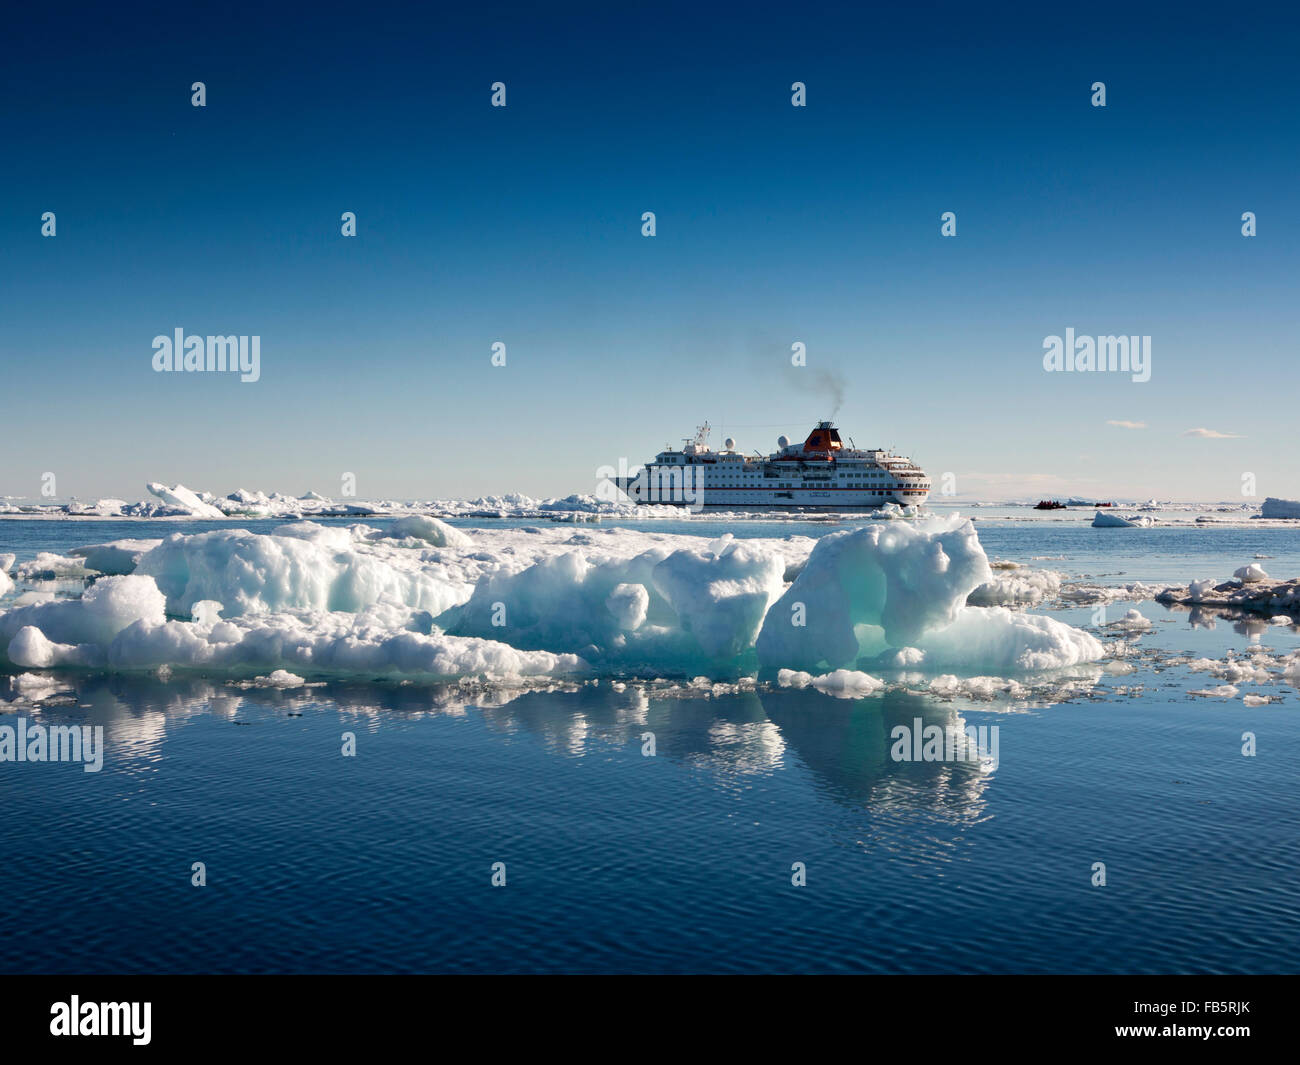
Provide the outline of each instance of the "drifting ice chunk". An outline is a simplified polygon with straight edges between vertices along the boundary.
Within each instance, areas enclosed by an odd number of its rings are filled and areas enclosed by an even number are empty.
[[[155,482],[146,484],[149,492],[170,506],[198,518],[223,518],[227,516],[218,508],[202,501],[195,493],[179,484],[171,487]]]
[[[1292,615],[1300,615],[1300,579],[1274,582],[1263,576],[1253,580],[1241,579],[1220,583],[1210,580],[1194,581],[1185,589],[1177,587],[1166,588],[1156,595],[1157,602],[1220,607],[1262,614],[1271,619],[1286,612]],[[1243,567],[1239,574],[1252,567]]]
[[[1152,622],[1148,619],[1137,609],[1129,609],[1124,617],[1110,624],[1106,627],[1135,632],[1147,631],[1154,627]]]
[[[277,509],[270,498],[264,492],[239,489],[213,504],[230,516],[251,516],[270,515]]]
[[[1102,528],[1116,527],[1129,528],[1137,527],[1137,523],[1123,518],[1116,514],[1097,510],[1091,527]]]
[[[1244,583],[1254,583],[1263,580],[1268,579],[1268,575],[1261,566],[1256,563],[1252,563],[1236,570],[1233,575],[1236,579],[1240,580]]]
[[[144,540],[125,539],[102,544],[74,548],[69,552],[70,556],[83,558],[86,568],[107,575],[125,575],[133,573],[140,558],[146,553],[163,542],[159,540]]]
[[[839,698],[858,699],[885,688],[884,682],[864,672],[841,669],[815,677],[808,672],[783,669],[778,671],[778,683],[781,687],[802,688],[812,687]]]
[[[438,519],[421,515],[413,515],[395,520],[385,535],[392,538],[413,538],[421,540],[435,547],[463,548],[472,546],[472,539],[462,532]]]
[[[840,669],[812,679],[811,685],[817,689],[840,698],[860,698],[878,691],[885,686],[883,681],[863,672]]]
[[[0,662],[4,659],[16,637],[29,625],[39,631],[41,641],[29,633],[19,642],[18,653],[37,657],[52,656],[59,665],[72,653],[54,645],[89,645],[100,648],[98,654],[86,647],[77,652],[78,664],[90,664],[81,660],[102,655],[103,651],[121,631],[138,621],[154,624],[163,624],[165,600],[152,579],[135,576],[117,576],[101,578],[79,599],[50,601],[17,608],[0,615]]]
[[[1260,518],[1273,519],[1300,519],[1300,501],[1283,499],[1274,497],[1267,497],[1262,505]]]
[[[970,521],[956,516],[919,526],[900,523],[879,524],[828,535],[819,540],[797,579],[770,611],[756,642],[760,660],[774,667],[816,668],[821,662],[835,668],[852,664],[864,650],[855,626],[872,626],[883,633],[876,648],[916,646],[918,634],[953,622],[971,591],[992,578],[991,570]]]
[[[1211,689],[1191,690],[1188,694],[1194,696],[1210,698],[1227,699],[1235,699],[1238,694],[1238,689],[1232,685],[1221,685]]]
[[[1014,680],[988,676],[981,676],[962,678],[949,673],[935,678],[929,685],[929,690],[939,695],[950,697],[964,696],[984,700],[991,700],[1000,695],[1006,695],[1016,699],[1025,695],[1025,688]]]
[[[1021,613],[1002,608],[967,608],[947,627],[925,635],[916,645],[925,651],[927,667],[991,668],[1003,673],[1054,669],[1099,660],[1105,652],[1101,643],[1090,634],[1048,617]]]
[[[276,669],[267,676],[258,677],[254,679],[254,684],[259,687],[283,689],[290,689],[304,686],[306,682],[302,677],[282,669]]]
[[[911,647],[923,652],[926,666],[995,667],[1003,671],[1048,669],[1100,659],[1104,649],[1094,637],[1052,619],[1015,613],[1006,609],[964,606],[970,593],[991,580],[991,570],[970,521],[956,516],[918,525],[877,525],[829,535],[819,540],[798,578],[769,612],[757,642],[758,657],[767,666],[814,670],[825,664],[833,669],[854,664],[860,656],[879,656],[892,649]]]
[[[1000,572],[989,581],[975,589],[967,599],[968,605],[977,606],[1008,605],[1033,605],[1045,599],[1052,599],[1059,596],[1063,574],[1057,571],[1032,569],[1017,567],[1009,572]],[[996,568],[1005,569],[1005,565]]]

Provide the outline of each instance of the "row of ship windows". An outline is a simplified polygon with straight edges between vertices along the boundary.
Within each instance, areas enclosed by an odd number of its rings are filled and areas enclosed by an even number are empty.
[[[726,482],[749,481],[757,483],[755,478],[725,474],[715,475],[716,480]],[[870,487],[868,483],[860,481],[854,481],[846,484],[841,481],[841,487]],[[829,477],[820,477],[813,475],[807,480],[816,481],[822,481],[828,483],[836,479]],[[919,482],[913,479],[895,481],[894,483],[921,486]],[[877,484],[883,483],[879,480],[871,482]],[[782,483],[782,487],[789,486]]]
[[[927,495],[927,489],[889,489],[873,488],[863,485],[847,485],[841,487],[851,489],[858,489],[878,495],[892,494],[913,495]],[[821,487],[816,485],[799,484],[791,482],[785,482],[772,486],[766,486],[770,489],[792,489],[815,490]]]
[[[752,467],[744,467],[743,469],[735,470],[722,469],[718,471],[719,475],[724,477],[757,476],[760,469]],[[675,465],[692,465],[696,463],[685,463],[669,461],[653,464],[658,466]],[[914,475],[903,473],[899,475],[905,478],[913,479]],[[852,476],[846,471],[840,471],[839,476]]]
[[[900,487],[880,489],[874,485],[858,482],[839,485],[840,488],[870,490],[879,494],[883,491],[901,491],[910,494],[930,489],[929,483],[907,482],[911,487],[906,488]],[[774,487],[780,489],[801,488],[817,488],[823,486],[817,483],[778,482],[775,486],[754,485],[750,487],[761,488],[765,487],[769,488]]]
[[[724,473],[717,475],[717,480],[723,483],[735,484],[753,480],[752,475],[748,476],[740,473]],[[927,490],[932,486],[927,482],[923,483],[911,477],[895,482],[899,485],[906,485],[913,489],[922,490]],[[840,482],[839,487],[853,489],[872,489],[874,485],[864,482],[856,481],[847,483]],[[781,482],[774,487],[783,489],[801,486],[792,482]],[[773,487],[769,485],[755,484],[754,487]],[[833,478],[816,478],[830,482]],[[808,487],[818,487],[814,484]]]

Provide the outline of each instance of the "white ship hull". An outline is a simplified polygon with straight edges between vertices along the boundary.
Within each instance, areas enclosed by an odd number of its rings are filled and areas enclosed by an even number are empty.
[[[689,499],[681,493],[666,491],[657,493],[643,490],[637,478],[614,478],[615,482],[632,502],[711,507],[727,509],[743,507],[784,507],[842,509],[877,508],[885,504],[914,505],[925,501],[929,493],[924,490],[877,495],[858,489],[809,490],[805,489],[769,490],[742,488],[709,488],[705,485],[698,500],[691,492]]]
[[[840,510],[877,508],[886,504],[917,505],[927,500],[931,486],[926,473],[907,458],[880,449],[864,450],[844,446],[833,424],[822,421],[802,445],[789,443],[783,436],[778,442],[778,451],[766,457],[739,454],[730,439],[722,451],[712,451],[707,445],[707,425],[680,450],[666,449],[643,467],[637,476],[612,479],[631,502],[687,506],[694,509],[783,508]]]

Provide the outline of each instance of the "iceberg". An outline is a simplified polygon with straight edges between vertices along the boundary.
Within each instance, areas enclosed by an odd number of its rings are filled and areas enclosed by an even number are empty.
[[[1245,583],[1255,583],[1268,579],[1268,575],[1264,569],[1257,563],[1251,563],[1234,571],[1233,577]]]
[[[1052,669],[1100,659],[1104,649],[1093,636],[1049,618],[1018,613],[1005,608],[966,605],[970,594],[991,581],[991,569],[970,520],[954,517],[917,525],[873,526],[829,535],[818,541],[801,573],[769,613],[757,642],[758,659],[766,666],[812,672],[824,665],[833,670],[908,647],[922,651],[926,665],[968,668],[995,666],[1002,671]]]
[[[148,491],[172,509],[172,513],[200,518],[223,518],[227,515],[218,508],[204,501],[195,493],[179,484],[171,487],[155,482],[147,483]]]
[[[9,660],[16,665],[36,668],[54,665],[101,665],[106,661],[108,648],[122,631],[140,621],[156,626],[165,622],[165,601],[156,584],[150,579],[134,576],[113,576],[96,581],[79,599],[53,600],[14,608],[0,615],[0,644]]]
[[[1130,528],[1137,527],[1135,522],[1123,518],[1116,514],[1103,511],[1099,509],[1095,513],[1092,523],[1092,527],[1101,528]]]
[[[1236,579],[1219,583],[1210,579],[1193,581],[1186,587],[1167,587],[1155,595],[1157,602],[1202,607],[1213,607],[1231,611],[1262,614],[1269,618],[1300,615],[1300,579],[1275,581],[1267,576],[1259,566],[1249,566],[1238,570]],[[1258,570],[1258,579],[1246,579],[1239,575],[1252,570]]]
[[[296,521],[262,533],[231,529],[93,544],[64,556],[45,554],[19,568],[21,574],[60,574],[90,582],[81,597],[17,603],[0,613],[0,665],[25,669],[198,670],[282,685],[327,676],[529,679],[585,675],[745,678],[781,671],[822,691],[856,699],[881,689],[880,670],[919,669],[977,673],[1052,670],[1101,658],[1100,641],[1059,621],[997,606],[973,606],[972,593],[985,588],[983,602],[1023,605],[1059,589],[1059,575],[1024,569],[998,584],[968,518],[875,522],[820,538],[744,539],[569,526],[477,530],[473,537],[429,515],[406,515],[385,529]]]
[[[1260,517],[1267,519],[1300,519],[1300,501],[1283,499],[1274,497],[1266,497],[1262,505]]]
[[[1094,528],[1129,528],[1138,527],[1147,528],[1156,524],[1156,519],[1146,515],[1135,515],[1128,518],[1124,518],[1115,513],[1098,509],[1091,524]]]
[[[400,539],[411,537],[436,547],[469,547],[472,543],[470,537],[444,522],[430,516],[413,515],[397,519],[393,522],[384,536]]]
[[[966,600],[971,606],[1018,605],[1031,605],[1060,596],[1062,581],[1065,575],[1057,571],[1034,569],[1017,565],[1013,568],[1003,565],[995,567],[998,571],[991,580],[977,587]]]

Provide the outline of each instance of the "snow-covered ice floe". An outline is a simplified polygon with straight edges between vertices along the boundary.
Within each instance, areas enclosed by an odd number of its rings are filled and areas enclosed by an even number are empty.
[[[1065,575],[1056,571],[1032,568],[1008,561],[999,561],[991,564],[994,572],[990,580],[976,588],[967,599],[968,605],[985,606],[1004,606],[1031,605],[1060,597]]]
[[[1261,518],[1270,519],[1300,519],[1300,501],[1282,499],[1274,497],[1267,497],[1261,507]]]
[[[1091,525],[1096,528],[1147,528],[1155,524],[1155,519],[1146,515],[1135,515],[1125,518],[1114,512],[1097,509]]]
[[[883,684],[870,671],[907,670],[1012,674],[1069,667],[1102,658],[1103,646],[1093,636],[1053,619],[967,601],[980,588],[985,602],[1028,602],[1031,592],[999,587],[970,521],[956,516],[919,522],[878,522],[824,536],[741,540],[604,528],[483,528],[470,536],[428,515],[411,515],[385,529],[297,522],[262,533],[230,529],[94,545],[44,560],[42,566],[92,574],[81,597],[14,603],[0,613],[0,666],[14,669],[190,670],[248,678],[345,676],[523,678],[618,675],[733,677],[806,673],[813,688],[861,696]],[[1055,577],[1035,578],[1026,587],[1056,589]]]
[[[1142,633],[1152,629],[1153,625],[1141,612],[1135,609],[1129,609],[1124,617],[1118,620],[1107,624],[1107,628],[1130,633]]]
[[[1155,599],[1161,603],[1216,608],[1262,614],[1271,619],[1281,616],[1300,615],[1300,579],[1273,581],[1258,564],[1253,563],[1237,570],[1232,580],[1222,582],[1211,579],[1194,580],[1187,587],[1168,587],[1156,594]]]

